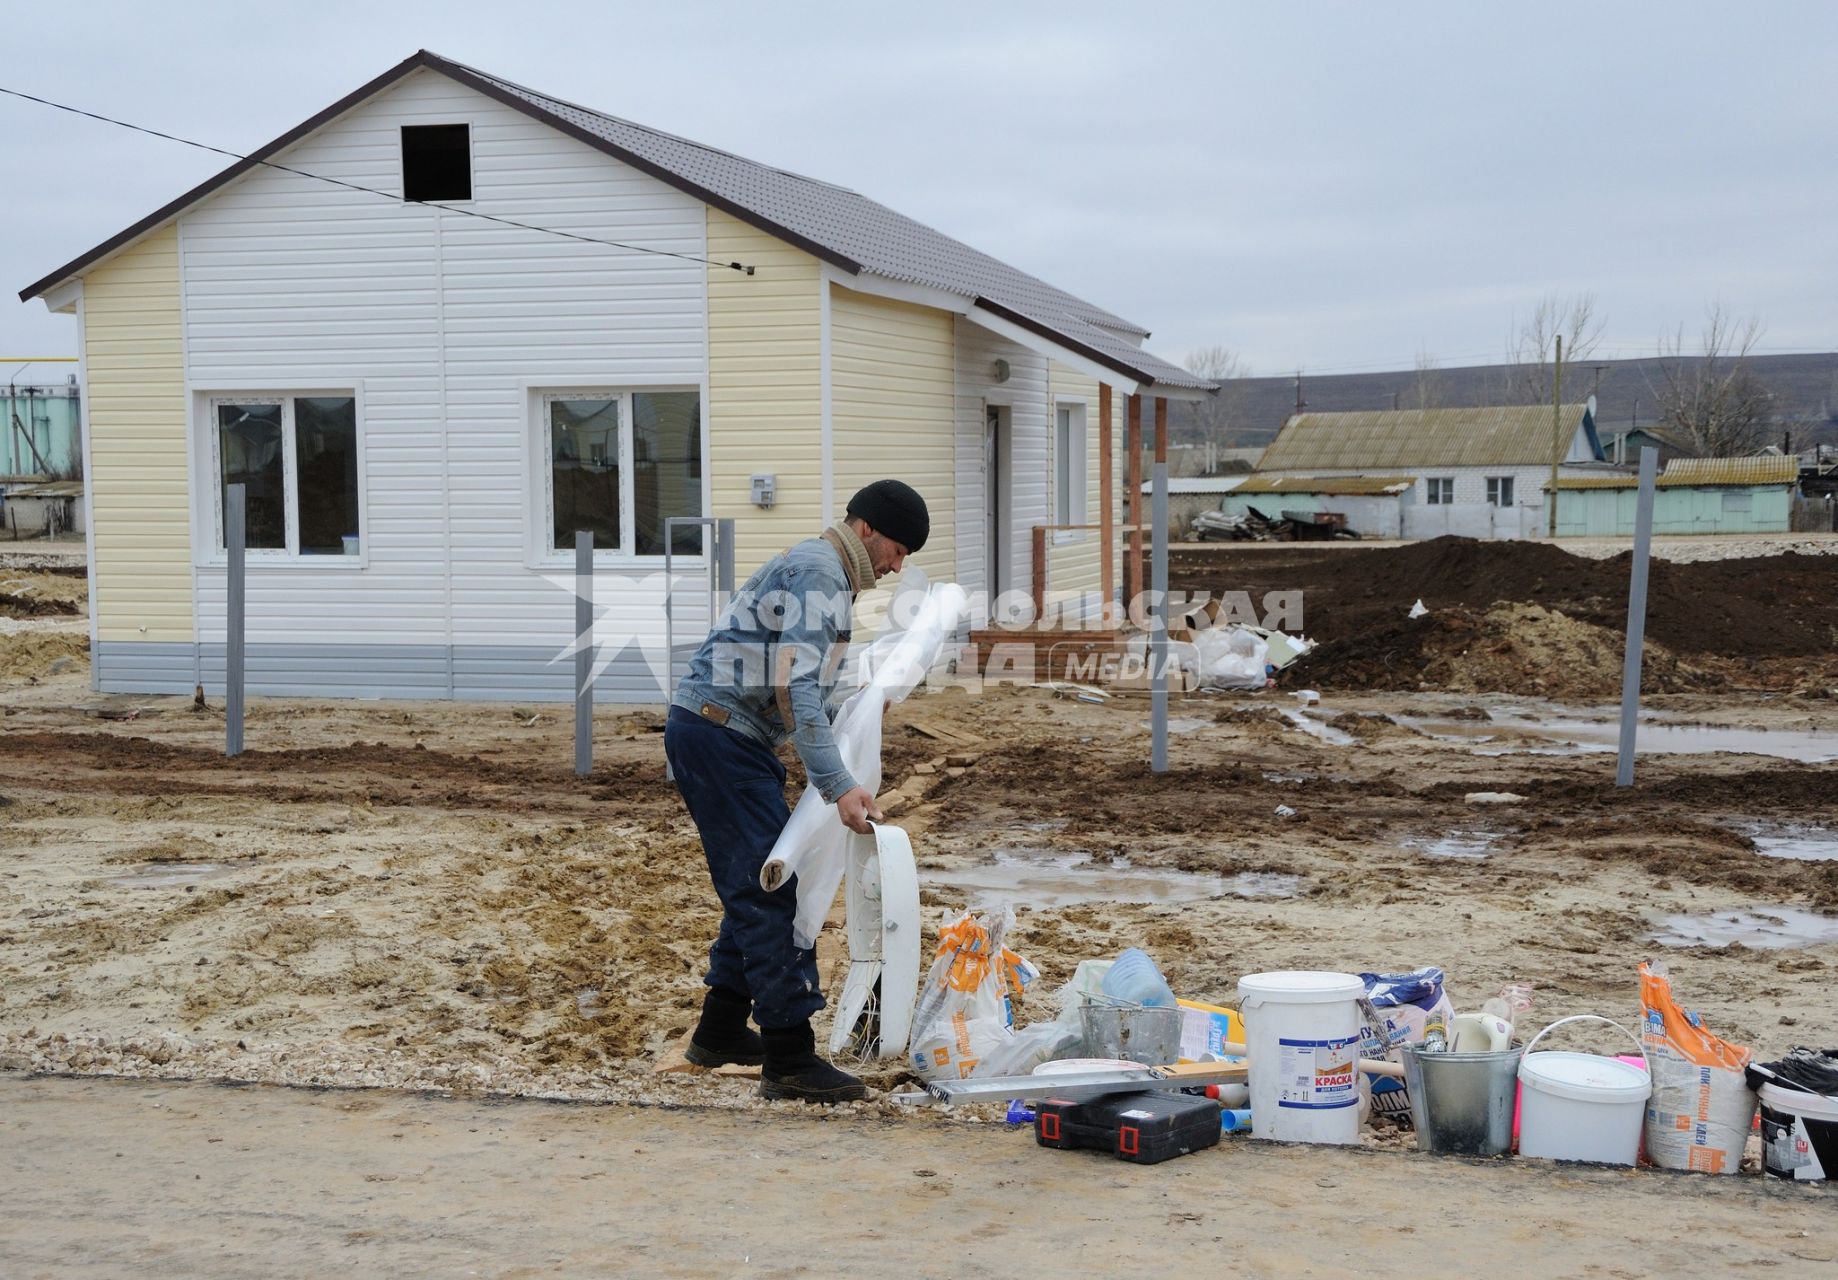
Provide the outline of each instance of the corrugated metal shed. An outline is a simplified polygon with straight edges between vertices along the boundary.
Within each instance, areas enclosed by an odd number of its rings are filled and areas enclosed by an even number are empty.
[[[1333,495],[1373,495],[1401,493],[1411,488],[1416,478],[1408,476],[1284,476],[1252,475],[1236,489],[1240,493],[1313,493]]]
[[[1291,417],[1258,464],[1262,471],[1325,469],[1411,470],[1437,466],[1504,466],[1549,464],[1555,448],[1551,406],[1525,406],[1298,414]],[[1562,407],[1566,454],[1578,430],[1590,430],[1592,451],[1596,446],[1587,404],[1571,404]]]
[[[1656,480],[1657,488],[1793,485],[1798,479],[1797,460],[1786,457],[1672,459]],[[1632,473],[1582,477],[1561,477],[1556,486],[1561,490],[1633,489],[1638,487],[1638,477]]]

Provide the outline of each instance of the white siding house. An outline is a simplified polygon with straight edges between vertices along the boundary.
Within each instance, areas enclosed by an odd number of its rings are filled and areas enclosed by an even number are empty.
[[[223,490],[234,479],[250,486],[247,629],[250,686],[255,692],[512,699],[567,697],[572,678],[574,526],[594,528],[601,697],[657,701],[666,686],[662,520],[669,515],[734,517],[739,575],[835,518],[857,486],[883,473],[907,477],[929,498],[935,532],[916,562],[935,578],[1027,591],[1032,527],[1054,521],[1053,396],[1087,402],[1101,379],[1122,395],[1200,396],[1211,386],[1140,349],[1144,330],[854,194],[554,100],[423,52],[22,293],[77,315],[82,328],[91,496],[93,671],[101,689],[182,692],[221,685],[226,626]],[[680,544],[672,606],[679,640],[707,629],[706,563],[695,537]],[[1069,541],[1054,589],[1090,593],[1099,579],[1096,551]],[[1097,520],[1095,428],[1080,437],[1084,505]],[[777,484],[773,505],[753,505],[751,481],[763,473]],[[409,199],[416,181],[458,184]]]

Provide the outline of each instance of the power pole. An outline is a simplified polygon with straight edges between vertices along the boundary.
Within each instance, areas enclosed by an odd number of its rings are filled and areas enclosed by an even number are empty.
[[[1556,537],[1559,465],[1565,451],[1565,442],[1562,437],[1561,402],[1563,341],[1561,333],[1556,336],[1555,347],[1553,410],[1553,456],[1550,471],[1547,536],[1553,539]]]
[[[1595,364],[1591,366],[1594,373],[1591,395],[1594,396],[1599,392],[1599,386],[1602,372],[1611,366],[1604,364]]]
[[[1295,375],[1295,394],[1294,413],[1298,415],[1304,412],[1306,405],[1302,389],[1302,372],[1299,368]]]

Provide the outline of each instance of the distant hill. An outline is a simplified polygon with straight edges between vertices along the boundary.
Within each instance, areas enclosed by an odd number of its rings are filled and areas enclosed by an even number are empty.
[[[1751,356],[1749,366],[1776,397],[1777,415],[1802,435],[1814,423],[1822,424],[1795,444],[1838,443],[1838,354]],[[1631,425],[1654,425],[1659,379],[1657,358],[1640,360],[1588,361],[1565,367],[1564,399],[1581,400],[1594,388],[1598,403],[1598,424],[1604,433],[1619,432]],[[1417,373],[1413,370],[1311,377],[1304,369],[1301,388],[1309,410],[1327,412],[1411,407],[1417,403]],[[1294,410],[1295,380],[1292,376],[1245,379],[1234,389],[1239,397],[1233,425],[1222,444],[1245,446],[1266,445]],[[1432,370],[1433,403],[1445,407],[1485,406],[1523,402],[1524,396],[1512,392],[1514,366],[1491,365]],[[1199,433],[1191,407],[1177,402],[1170,406],[1170,433],[1176,441],[1197,440]]]

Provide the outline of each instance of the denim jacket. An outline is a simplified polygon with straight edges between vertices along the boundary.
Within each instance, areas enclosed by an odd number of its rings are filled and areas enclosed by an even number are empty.
[[[831,529],[821,537],[802,541],[769,560],[741,588],[693,657],[672,701],[690,712],[705,715],[776,750],[790,737],[812,784],[830,804],[858,784],[844,765],[832,733],[830,700],[849,640],[855,593],[869,585],[852,579],[839,534]]]

